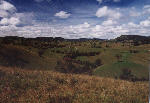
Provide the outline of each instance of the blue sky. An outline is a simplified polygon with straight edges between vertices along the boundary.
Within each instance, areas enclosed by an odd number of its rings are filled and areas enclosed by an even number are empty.
[[[40,37],[38,36],[47,37],[54,37],[75,38],[96,38],[111,39],[117,37],[121,35],[139,35],[150,36],[150,0],[0,0],[0,36],[13,36],[36,37]]]

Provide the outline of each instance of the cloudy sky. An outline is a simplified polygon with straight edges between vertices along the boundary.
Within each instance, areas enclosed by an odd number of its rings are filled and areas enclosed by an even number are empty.
[[[117,37],[121,35],[139,35],[150,36],[150,0],[0,0],[0,36],[13,36],[36,37],[40,37],[38,36],[47,37],[54,37],[75,38],[98,38],[109,39]]]

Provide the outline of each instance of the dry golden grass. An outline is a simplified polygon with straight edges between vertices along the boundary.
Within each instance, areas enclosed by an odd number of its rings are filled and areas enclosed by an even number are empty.
[[[148,101],[149,87],[148,82],[134,82],[136,83],[126,81],[110,79],[108,78],[103,78],[92,76],[83,75],[79,75],[65,74],[48,71],[39,71],[23,70],[15,68],[10,68],[0,67],[0,103],[148,103]]]

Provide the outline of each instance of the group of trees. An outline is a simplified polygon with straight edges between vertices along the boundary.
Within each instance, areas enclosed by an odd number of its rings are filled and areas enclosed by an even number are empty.
[[[76,60],[78,61],[70,59],[69,59],[67,60],[57,61],[57,66],[56,64],[55,70],[63,73],[69,73],[82,74],[82,73],[91,75],[94,69],[99,66],[102,65],[101,61],[102,60],[98,59],[93,63],[88,62],[90,61],[82,61]]]
[[[62,45],[58,45],[59,43],[57,42],[60,42],[64,40],[63,38],[59,37],[54,38],[50,37],[44,37],[30,38],[26,38],[14,36],[6,36],[8,37],[0,38],[1,39],[1,43],[4,44],[9,44],[18,45],[31,46],[37,48],[48,48],[61,47],[65,47]]]
[[[6,66],[21,67],[22,68],[29,63],[29,62],[22,57],[24,56],[23,52],[20,51],[14,48],[7,48],[3,47],[3,48],[0,52],[0,56],[2,60],[0,63],[2,65]]]
[[[58,61],[56,66],[55,69],[56,71],[64,73],[73,73],[77,74],[86,73],[90,74],[92,72],[92,68],[90,68],[90,67],[86,65],[84,66],[79,66],[78,64],[78,67],[75,63],[68,61]]]
[[[100,54],[100,52],[82,52],[76,51],[71,53],[70,53],[65,56],[66,57],[68,57],[74,59],[79,56],[95,56]]]
[[[130,43],[130,45],[137,46],[144,44],[150,44],[150,37],[143,36],[135,35],[123,35],[119,37],[118,37],[115,39],[117,42]]]
[[[143,76],[143,78],[139,78],[134,75],[133,75],[131,70],[127,68],[123,68],[125,69],[122,69],[122,73],[119,78],[123,80],[128,80],[133,82],[140,81],[149,81],[149,79],[148,78],[144,78]]]
[[[130,53],[138,53],[140,51],[136,50],[129,50]]]

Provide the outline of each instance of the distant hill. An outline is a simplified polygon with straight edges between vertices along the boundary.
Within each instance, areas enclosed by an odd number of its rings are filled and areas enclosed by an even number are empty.
[[[76,42],[83,41],[93,40],[106,41],[110,41],[106,39],[96,38],[86,38],[72,39],[67,39],[60,37],[40,37],[32,38],[28,38],[13,36],[7,36],[5,37],[0,37],[0,42],[2,41],[6,43],[12,42],[11,43],[15,41],[42,41],[40,42],[45,41],[43,42],[47,41],[45,42],[56,41],[78,41]],[[146,44],[150,43],[150,36],[146,36],[134,35],[121,35],[121,36],[114,39],[111,39],[119,42],[120,42],[132,40],[133,41],[139,41],[143,43],[147,43]]]
[[[115,40],[120,42],[129,41],[130,40],[131,41],[132,40],[134,42],[138,42],[136,41],[143,43],[141,44],[146,44],[150,43],[150,37],[146,36],[134,35],[121,35],[121,36],[116,38]]]

